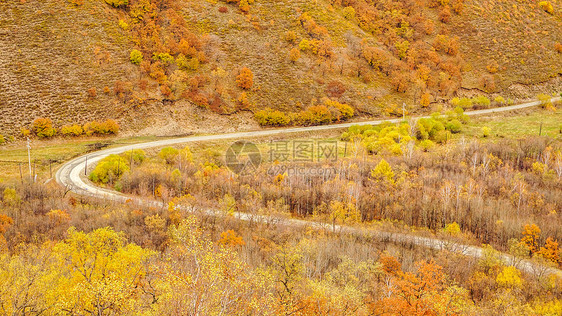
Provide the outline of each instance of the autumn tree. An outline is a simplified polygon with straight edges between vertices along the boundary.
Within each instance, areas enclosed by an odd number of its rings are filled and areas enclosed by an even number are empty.
[[[393,173],[392,168],[390,165],[386,160],[382,159],[377,165],[371,172],[371,176],[375,179],[388,181],[389,183],[393,183],[394,179],[394,171]]]
[[[105,184],[112,183],[118,179],[122,175],[127,171],[129,171],[130,167],[127,160],[121,156],[115,155],[111,155],[106,157],[99,161],[94,170],[90,173],[89,178],[91,181]]]
[[[538,240],[540,236],[541,231],[539,227],[537,225],[533,224],[526,224],[523,228],[521,242],[526,246],[530,253],[534,253],[539,250]]]
[[[68,239],[56,245],[53,251],[64,274],[58,288],[53,289],[59,296],[55,310],[79,314],[88,313],[101,314],[130,312],[138,304],[136,300],[142,293],[144,283],[143,279],[148,271],[146,264],[153,253],[136,245],[127,243],[124,234],[116,232],[109,228],[101,228],[87,234],[71,228],[68,232]]]
[[[179,150],[173,147],[166,147],[161,149],[158,155],[161,159],[165,160],[167,164],[173,164],[178,156],[180,152]]]
[[[371,312],[378,315],[386,314],[393,315],[434,315],[457,314],[467,310],[471,305],[467,290],[458,286],[449,283],[446,276],[443,272],[442,267],[431,261],[429,262],[418,262],[416,265],[417,271],[413,272],[404,272],[400,270],[393,272],[385,290],[386,295],[379,299],[374,301],[370,306]]]
[[[558,242],[550,237],[548,237],[546,241],[544,246],[540,248],[537,254],[550,261],[554,263],[559,264],[561,260],[560,257],[560,251]]]
[[[131,51],[130,55],[130,59],[131,63],[138,65],[140,65],[143,60],[143,56],[141,52],[138,50],[135,49]]]
[[[290,57],[291,62],[295,63],[296,61],[300,59],[301,55],[300,51],[299,49],[295,47],[296,48],[292,48],[289,54],[289,59]]]
[[[38,118],[33,121],[32,125],[32,129],[35,134],[36,135],[40,138],[49,138],[55,135],[56,131],[53,127],[52,120],[49,118]]]
[[[219,241],[220,244],[227,246],[235,247],[237,246],[241,246],[245,245],[245,243],[242,237],[243,236],[238,235],[235,231],[231,230],[227,230],[227,231],[221,233],[221,238]]]
[[[6,240],[4,236],[4,235],[6,231],[13,223],[13,219],[10,217],[6,215],[2,214],[0,214],[0,252],[6,248]]]
[[[204,233],[196,220],[192,215],[182,220],[178,226],[172,226],[169,231],[170,245],[163,255],[164,259],[158,263],[158,276],[151,279],[155,293],[161,293],[154,308],[157,314],[167,314],[214,315],[223,313],[229,315],[236,314],[242,310],[249,314],[264,315],[275,314],[274,301],[268,280],[269,274],[262,275],[253,272],[237,255],[230,247],[216,246]]]
[[[252,72],[249,68],[245,67],[243,67],[236,79],[237,86],[241,88],[246,90],[250,89],[253,85],[253,80],[254,76]]]
[[[19,253],[11,255],[6,252],[0,252],[0,301],[0,309],[4,315],[19,315],[49,313],[56,314],[53,307],[57,297],[64,289],[60,288],[61,272],[54,263],[52,253],[47,249],[42,249],[32,245],[21,245]]]
[[[426,92],[422,94],[421,98],[420,103],[422,106],[422,107],[426,108],[430,105],[431,99],[431,94],[427,92]]]

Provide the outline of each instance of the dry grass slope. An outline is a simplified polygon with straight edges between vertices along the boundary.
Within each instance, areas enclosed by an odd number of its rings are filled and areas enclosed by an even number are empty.
[[[434,25],[434,31],[412,37],[410,47],[431,47],[438,34],[459,38],[459,55],[449,56],[443,51],[437,54],[441,61],[432,68],[433,88],[410,78],[418,75],[417,68],[399,59],[399,48],[387,40],[405,38],[397,26],[388,26],[388,30],[373,32],[361,24],[358,17],[345,17],[344,6],[371,1],[307,0],[259,0],[251,4],[248,14],[243,12],[235,4],[218,1],[198,1],[174,0],[191,31],[201,39],[207,59],[197,70],[185,70],[179,80],[175,64],[166,69],[168,82],[158,82],[129,61],[129,53],[136,48],[131,33],[119,27],[119,19],[131,23],[127,9],[117,9],[100,0],[88,0],[78,7],[65,0],[0,0],[0,134],[15,135],[35,118],[41,116],[52,118],[56,125],[87,122],[96,119],[114,118],[120,121],[123,130],[180,134],[192,131],[209,131],[223,126],[232,129],[248,127],[248,114],[240,114],[239,100],[243,91],[234,82],[242,66],[250,68],[254,74],[254,85],[246,94],[250,110],[254,111],[269,107],[286,111],[296,111],[317,103],[326,96],[353,105],[361,115],[402,115],[401,104],[407,102],[410,112],[421,112],[419,104],[422,93],[430,94],[432,102],[445,102],[453,96],[491,93],[518,99],[533,97],[539,92],[553,93],[559,91],[562,68],[562,56],[554,47],[562,41],[562,7],[558,0],[551,1],[555,10],[549,14],[535,2],[520,0],[465,1],[462,14],[452,14],[448,23],[440,22],[439,7],[433,9],[430,1],[421,1],[422,12],[409,12],[410,16],[420,13]],[[394,59],[405,79],[397,78],[369,66],[361,51],[361,40]],[[331,43],[331,58],[303,51],[299,60],[291,61],[288,54],[303,39],[322,38]],[[206,78],[197,90],[210,98],[220,94],[218,105],[205,109],[195,105],[193,97],[185,97],[189,79]],[[298,20],[306,12],[327,34],[313,36]],[[391,7],[407,12],[408,8],[398,2],[386,1],[374,4],[385,19]],[[226,72],[220,79],[213,79],[212,71],[220,67]],[[115,93],[115,84],[122,81],[125,96]],[[284,39],[288,31],[293,31],[297,39],[292,43]],[[409,82],[402,92],[396,92],[396,83]],[[162,94],[169,86],[173,97]],[[335,93],[331,89],[335,86],[344,88]],[[232,115],[225,118],[215,112]],[[455,73],[449,80],[446,72]]]

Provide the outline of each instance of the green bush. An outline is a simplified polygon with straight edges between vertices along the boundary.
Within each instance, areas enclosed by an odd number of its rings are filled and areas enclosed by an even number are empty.
[[[0,145],[3,145],[5,142],[5,140],[4,136],[0,134]]]
[[[467,109],[472,107],[473,106],[473,102],[471,99],[467,98],[460,98],[458,102],[455,106],[458,106],[464,109]]]
[[[383,152],[398,155],[402,154],[402,146],[412,140],[411,136],[409,135],[410,127],[409,125],[405,123],[398,125],[387,123],[383,123],[377,126],[353,126],[349,128],[347,134],[350,139],[359,133],[362,137],[362,144],[368,152],[374,154]]]
[[[435,120],[430,118],[422,118],[418,120],[418,129],[420,133],[419,133],[422,137],[417,139],[423,140],[421,139],[427,139],[430,137],[430,133],[432,129],[435,122]],[[422,127],[424,128],[422,130],[421,126]]]
[[[551,98],[549,95],[545,94],[539,94],[538,96],[537,94],[537,98],[541,103],[541,107],[543,108],[547,108],[553,105],[552,104]]]
[[[172,164],[174,163],[176,158],[179,154],[179,150],[173,147],[164,147],[166,148],[162,148],[158,155],[161,159],[165,160],[167,164]]]
[[[474,105],[479,105],[486,108],[490,106],[491,102],[487,97],[483,96],[479,96],[472,99],[473,106]]]
[[[57,131],[53,128],[52,124],[52,120],[48,118],[38,118],[33,121],[32,125],[32,129],[35,134],[36,135],[40,138],[49,138],[55,135]]]
[[[482,127],[482,136],[485,137],[489,137],[491,132],[491,129],[488,127]]]
[[[132,161],[137,164],[141,164],[146,158],[146,154],[143,150],[139,149],[133,149],[135,150],[130,150],[123,153],[122,155],[128,162]]]
[[[131,63],[138,65],[143,61],[143,54],[139,51],[135,49],[131,51],[130,55],[130,59]]]
[[[441,121],[434,121],[431,129],[429,132],[429,138],[431,139],[435,139],[436,135],[440,132],[446,129]]]
[[[455,119],[450,121],[449,121],[446,126],[446,129],[450,131],[452,133],[458,133],[460,132],[462,127],[462,123],[459,120]]]
[[[167,66],[171,64],[175,61],[174,57],[172,56],[168,53],[154,53],[153,58],[154,60],[159,61],[163,64]]]
[[[430,140],[424,140],[420,142],[419,146],[425,151],[427,151],[435,146],[434,142],[433,142]]]
[[[419,122],[417,124],[416,135],[415,135],[418,140],[425,140],[429,138],[429,134],[424,126],[424,125]]]
[[[91,174],[90,172],[89,179],[94,182],[106,184],[109,183],[113,183],[119,179],[121,175],[130,170],[127,160],[123,157],[118,155],[111,155],[99,161]]]
[[[445,130],[440,130],[442,131],[437,132],[433,138],[433,140],[437,143],[442,144],[446,143],[449,138],[450,140],[450,132]]]

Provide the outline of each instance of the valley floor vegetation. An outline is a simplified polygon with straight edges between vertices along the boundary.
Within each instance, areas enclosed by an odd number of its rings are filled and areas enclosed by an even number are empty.
[[[513,266],[513,262],[503,262],[494,248],[486,247],[483,258],[476,260],[446,251],[435,252],[409,245],[390,244],[359,235],[334,234],[331,230],[285,227],[283,221],[243,223],[230,216],[210,217],[198,212],[194,202],[190,213],[171,204],[165,209],[145,208],[131,204],[107,204],[70,197],[60,188],[53,185],[27,184],[3,188],[0,221],[1,245],[0,260],[0,308],[5,314],[178,314],[183,313],[213,315],[225,314],[234,315],[469,315],[498,314],[523,315],[557,315],[562,305],[562,284],[559,279],[542,271],[526,275]],[[462,237],[458,225],[447,225],[443,235]],[[524,233],[518,249],[525,254],[531,235]],[[270,209],[289,209],[280,202],[268,205]]]
[[[340,153],[336,161],[322,160],[306,164],[276,160],[263,162],[254,173],[235,175],[225,166],[221,151],[227,144],[209,146],[200,144],[143,151],[135,150],[106,157],[92,169],[88,178],[99,185],[133,195],[163,201],[168,207],[156,208],[127,203],[111,203],[75,196],[51,182],[3,181],[0,185],[0,310],[12,314],[145,314],[268,315],[559,315],[562,311],[562,280],[547,269],[560,267],[560,213],[562,209],[562,145],[560,137],[544,136],[497,137],[497,131],[480,128],[477,137],[470,137],[464,132],[475,128],[460,108],[442,115],[436,113],[429,118],[370,126],[352,126],[337,137]],[[457,254],[447,247],[438,251],[377,239],[370,233],[373,229],[429,236],[452,243],[484,245],[483,257],[477,259]],[[319,175],[266,172],[273,166],[289,167],[332,168],[338,172]],[[322,228],[286,226],[289,217],[323,223]],[[258,216],[246,223],[235,218],[234,212],[275,216],[270,221]],[[345,234],[336,225],[352,225],[364,234]],[[519,269],[523,258],[537,263],[535,271]],[[498,251],[514,255],[512,260],[502,259]],[[217,209],[219,216],[211,216],[203,210]],[[267,151],[272,142],[257,143]]]

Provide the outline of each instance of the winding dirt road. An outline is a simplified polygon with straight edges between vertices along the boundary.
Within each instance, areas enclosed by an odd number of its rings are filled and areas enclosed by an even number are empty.
[[[130,201],[141,205],[159,207],[166,207],[163,202],[125,195],[115,191],[98,187],[83,178],[87,163],[88,168],[93,166],[100,160],[112,154],[118,154],[135,149],[143,149],[167,146],[185,143],[247,138],[306,132],[333,130],[347,128],[353,125],[378,125],[385,121],[394,123],[402,121],[402,119],[389,119],[318,126],[283,128],[200,136],[193,136],[142,143],[107,149],[81,156],[67,162],[60,167],[56,174],[56,182],[77,194],[97,198],[109,201],[122,202]],[[392,233],[339,225],[333,228],[330,224],[329,228],[344,233],[369,235],[382,240],[398,243],[412,244],[438,250],[444,249],[479,259],[483,254],[483,248],[474,246],[464,245],[438,239],[399,233]],[[562,277],[562,271],[558,269],[547,267],[528,260],[518,260],[507,254],[501,254],[502,259],[508,264],[513,264],[525,272],[537,275],[542,275],[554,273]],[[235,216],[241,220],[250,221],[281,221],[285,225],[296,227],[326,228],[326,224],[296,219],[277,219],[266,216],[252,215],[244,213],[235,213]],[[490,109],[465,112],[469,116],[495,113],[527,108],[540,105],[540,100],[516,105]],[[218,216],[217,212],[213,210],[203,210],[207,215]],[[562,98],[556,97],[551,100],[559,102]]]

